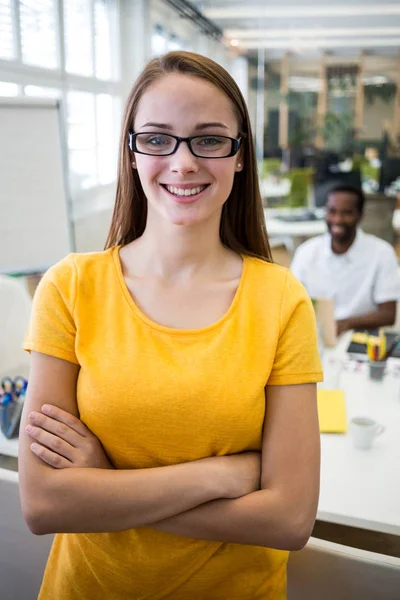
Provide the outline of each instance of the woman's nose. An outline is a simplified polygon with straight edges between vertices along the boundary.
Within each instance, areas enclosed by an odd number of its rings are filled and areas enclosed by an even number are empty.
[[[170,165],[171,171],[185,173],[198,171],[198,160],[191,152],[186,142],[181,142],[176,152],[171,156],[170,161]]]

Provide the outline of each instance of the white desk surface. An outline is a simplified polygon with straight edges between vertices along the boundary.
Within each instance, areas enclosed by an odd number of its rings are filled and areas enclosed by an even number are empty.
[[[288,195],[290,191],[291,187],[291,183],[289,179],[284,178],[277,180],[269,178],[260,181],[260,187],[262,196],[266,198],[275,198],[284,197]]]
[[[319,506],[317,518],[324,521],[386,533],[400,535],[400,380],[397,361],[392,361],[389,373],[382,382],[369,381],[367,363],[346,362],[344,351],[351,336],[347,335],[341,339],[337,349],[324,352],[323,361],[327,379],[332,371],[337,372],[337,361],[341,361],[342,366],[337,387],[344,390],[348,420],[357,416],[370,417],[386,427],[385,433],[375,439],[371,449],[364,451],[353,448],[350,434],[321,434],[321,486]]]
[[[3,435],[0,430],[0,455],[10,456],[14,457],[18,457],[18,439],[9,440]]]
[[[294,213],[296,211],[281,209],[273,209],[265,208],[264,213],[266,221],[267,231],[269,236],[288,236],[311,237],[325,233],[327,230],[326,224],[324,220],[316,220],[291,222],[283,221],[276,218],[276,216]],[[304,212],[305,209],[301,209],[299,212]]]
[[[308,209],[269,208],[265,208],[264,213],[266,221],[268,236],[277,236],[312,237],[325,233],[327,230],[326,224],[324,220],[301,221],[295,222],[288,222],[282,221],[276,218],[277,216],[299,212],[303,212]],[[393,217],[393,227],[395,231],[400,231],[400,209],[395,209]]]

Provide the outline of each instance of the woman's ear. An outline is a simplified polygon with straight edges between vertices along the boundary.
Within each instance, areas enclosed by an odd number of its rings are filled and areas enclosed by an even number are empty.
[[[243,156],[244,153],[242,148],[241,147],[237,155],[236,156],[236,162],[235,171],[238,172],[242,171],[244,167],[244,163]]]

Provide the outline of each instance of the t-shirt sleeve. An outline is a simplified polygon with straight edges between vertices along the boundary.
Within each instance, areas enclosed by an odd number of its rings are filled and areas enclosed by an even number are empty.
[[[76,269],[73,255],[69,255],[46,272],[35,291],[29,327],[22,347],[29,352],[34,351],[49,355],[75,363],[79,364],[75,351],[76,328],[74,318],[77,283]]]
[[[281,305],[280,320],[280,332],[273,365],[267,385],[288,385],[318,382],[323,380],[322,368],[318,348],[316,320],[312,303],[303,285],[288,271]]]
[[[373,292],[374,300],[376,304],[392,301],[396,301],[400,299],[400,276],[398,270],[398,262],[394,251],[391,247],[387,247],[382,255],[379,266]]]

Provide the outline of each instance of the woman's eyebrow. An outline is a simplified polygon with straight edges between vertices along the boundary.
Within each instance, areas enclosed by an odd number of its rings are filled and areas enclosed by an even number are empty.
[[[212,127],[218,127],[226,129],[228,129],[228,127],[224,124],[220,122],[205,122],[207,123],[202,123],[197,125],[195,128],[197,130],[201,130],[206,129]]]
[[[173,128],[172,126],[164,123],[148,122],[141,126],[140,128],[145,127],[153,127],[163,129],[172,130]]]
[[[213,127],[217,127],[225,129],[229,129],[226,125],[220,122],[207,122],[201,123],[196,125],[195,130],[198,131]],[[141,126],[140,129],[144,127],[151,127],[168,130],[173,130],[172,126],[166,123],[148,122]]]

